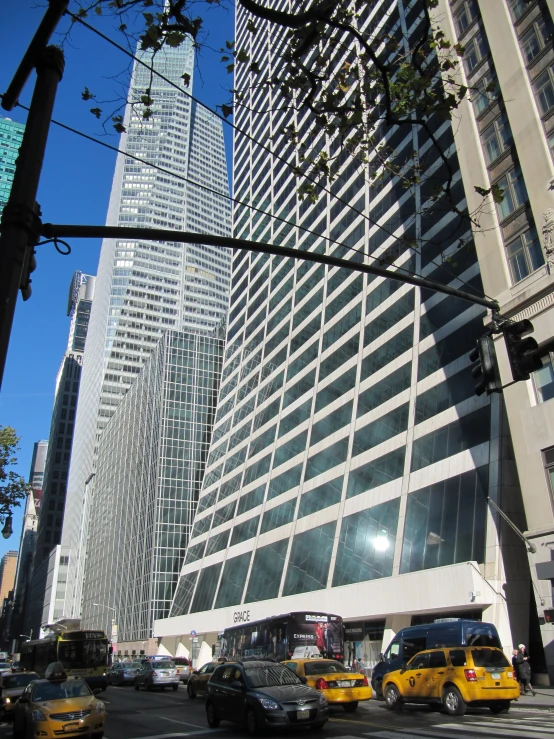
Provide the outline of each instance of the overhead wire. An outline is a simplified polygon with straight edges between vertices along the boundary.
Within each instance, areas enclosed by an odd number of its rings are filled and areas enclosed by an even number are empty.
[[[292,170],[292,166],[289,161],[275,152],[267,145],[257,140],[249,133],[206,105],[191,93],[184,89],[124,47],[74,13],[65,11],[71,18],[144,67],[191,100],[205,109],[260,148],[268,153],[277,160],[282,162]],[[373,220],[369,216],[355,208],[351,204],[311,177],[305,174],[305,179],[313,184],[358,215],[405,247],[414,250],[417,254],[417,249],[395,235],[384,226]],[[455,279],[477,294],[482,294],[489,299],[493,299],[484,292],[480,293],[477,289],[446,268],[444,264],[430,259],[429,263],[441,268],[451,279]],[[350,250],[374,261],[380,261],[380,257],[367,254],[363,251],[321,235],[305,228],[305,231]],[[229,196],[230,200],[275,219],[281,220],[290,225],[295,225],[270,213],[260,210],[249,204],[234,200]],[[408,274],[416,274],[404,268],[396,265],[391,265]]]

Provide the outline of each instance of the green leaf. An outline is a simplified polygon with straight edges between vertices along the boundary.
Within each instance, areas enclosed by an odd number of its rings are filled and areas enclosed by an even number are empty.
[[[474,190],[480,195],[483,197],[485,197],[491,193],[491,189],[490,188],[488,189],[477,186],[474,186]]]
[[[491,188],[491,191],[493,199],[496,204],[499,204],[503,202],[505,196],[504,191],[498,184],[494,184]]]
[[[152,109],[148,108],[146,108],[143,112],[142,117],[144,118],[142,119],[148,120],[153,114],[153,113]]]
[[[243,63],[249,62],[250,58],[249,54],[243,49],[242,49],[238,51],[236,59],[240,62]]]
[[[226,67],[227,72],[230,74],[234,72],[235,65],[233,64],[231,64]]]
[[[229,50],[233,50],[235,43],[234,41],[226,41],[225,44],[227,49]]]
[[[95,9],[95,13],[99,16],[103,15],[102,14],[102,7],[100,6],[96,6]]]
[[[101,115],[102,112],[100,108],[96,107],[97,108],[92,108],[91,107],[90,112],[94,115],[99,119]]]
[[[468,89],[465,85],[461,85],[458,90],[458,91],[457,95],[459,100],[461,100],[466,96]]]
[[[190,74],[186,73],[184,73],[181,77],[181,79],[183,79],[185,85],[187,88],[190,84],[191,78]]]
[[[82,100],[86,101],[94,98],[94,94],[90,92],[90,90],[86,87],[85,87],[83,92],[82,93]]]

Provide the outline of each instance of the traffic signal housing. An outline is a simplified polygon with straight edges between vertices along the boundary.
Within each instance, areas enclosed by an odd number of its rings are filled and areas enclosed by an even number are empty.
[[[485,392],[489,395],[495,392],[502,393],[502,387],[498,365],[495,351],[494,342],[491,335],[488,334],[477,340],[476,348],[472,350],[469,356],[471,362],[476,363],[472,370],[473,377],[478,381],[475,387],[475,394],[479,396]]]
[[[513,381],[516,382],[529,379],[531,373],[542,368],[542,362],[537,341],[532,337],[527,335],[533,332],[533,324],[527,318],[519,321],[510,323],[505,323],[502,327],[502,332],[504,336],[508,355],[512,373]]]
[[[30,276],[37,266],[35,249],[30,245],[26,250],[23,267],[21,275],[20,286],[21,294],[24,301],[27,301],[31,296],[32,291],[31,284],[32,281]]]

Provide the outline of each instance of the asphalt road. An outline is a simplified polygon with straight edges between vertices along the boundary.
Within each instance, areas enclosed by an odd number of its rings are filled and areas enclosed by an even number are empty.
[[[464,717],[452,718],[423,706],[406,707],[398,714],[387,711],[382,702],[372,701],[360,705],[356,713],[347,716],[342,709],[332,709],[330,720],[322,731],[315,734],[305,729],[265,735],[274,739],[294,736],[298,738],[316,736],[320,739],[483,739],[487,738],[510,739],[554,739],[554,711],[526,709],[513,706],[510,713],[501,717],[494,716],[486,709],[470,709]],[[207,728],[203,699],[189,700],[183,686],[176,692],[170,691],[138,692],[130,687],[111,687],[99,697],[107,703],[108,715],[105,739],[178,739],[215,734],[214,739],[237,739],[247,736],[243,728],[224,723],[217,729]],[[0,726],[0,739],[12,739],[11,723]]]

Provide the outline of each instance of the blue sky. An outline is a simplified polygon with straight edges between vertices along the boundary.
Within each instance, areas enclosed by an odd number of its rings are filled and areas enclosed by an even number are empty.
[[[21,438],[18,472],[28,478],[34,441],[48,438],[56,376],[67,341],[69,319],[66,315],[69,286],[74,270],[95,275],[99,257],[100,241],[71,239],[72,254],[60,256],[50,244],[37,249],[37,269],[33,275],[31,300],[25,302],[18,300],[0,398],[0,424],[14,426]],[[116,154],[52,125],[43,168],[38,198],[45,222],[87,224],[104,224],[106,215]],[[117,134],[105,136],[99,123],[88,111],[94,105],[80,100],[85,85],[101,99],[113,99],[122,86],[109,78],[128,69],[127,58],[87,29],[77,25],[67,40],[55,35],[50,43],[63,43],[66,61],[64,77],[59,86],[54,113],[54,119],[118,146]],[[194,94],[211,108],[226,101],[232,80],[219,60],[218,50],[234,35],[233,13],[213,7],[205,16],[206,45],[216,51],[204,50],[197,60]],[[0,39],[2,51],[0,70],[0,93],[5,91],[44,13],[45,5],[34,0],[4,0],[0,13]],[[0,557],[8,550],[18,548],[21,523],[21,509],[17,509],[14,520],[14,535],[7,541],[0,538]],[[111,37],[122,42],[112,19],[93,16],[89,22]],[[9,113],[0,108],[0,115],[25,123],[26,111],[17,108]],[[33,74],[21,97],[22,104],[29,105],[35,78]],[[231,153],[231,128],[224,125],[229,161]],[[64,18],[58,29],[64,32],[69,25]]]

